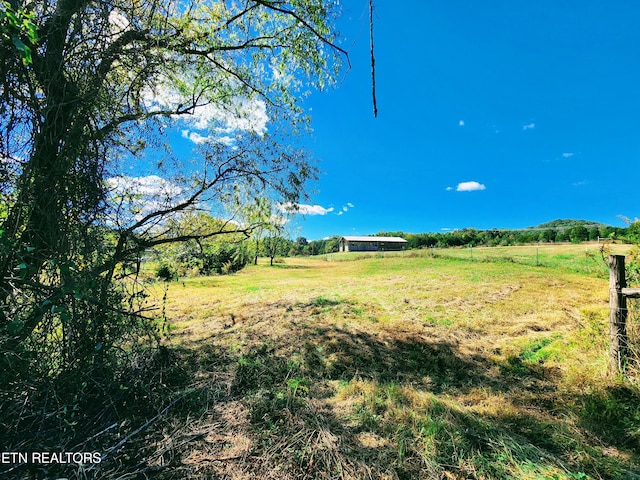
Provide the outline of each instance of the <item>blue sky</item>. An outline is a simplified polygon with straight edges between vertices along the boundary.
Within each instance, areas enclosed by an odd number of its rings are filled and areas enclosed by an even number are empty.
[[[559,218],[578,218],[623,226],[619,216],[640,216],[634,185],[640,171],[640,28],[640,3],[633,1],[489,0],[478,2],[451,0],[376,1],[374,32],[377,81],[378,119],[372,113],[367,0],[351,0],[343,3],[344,12],[339,25],[352,66],[334,90],[312,94],[307,103],[314,131],[305,144],[320,161],[321,175],[310,203],[317,214],[293,219],[291,235],[317,239],[332,235],[371,234],[381,231],[434,232],[458,228],[522,228]]]

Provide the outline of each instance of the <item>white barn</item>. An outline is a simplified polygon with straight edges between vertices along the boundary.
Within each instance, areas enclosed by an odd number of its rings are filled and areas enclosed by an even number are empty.
[[[407,240],[398,237],[359,236],[358,236],[344,236],[340,238],[339,249],[340,252],[387,251],[398,251],[406,249]]]

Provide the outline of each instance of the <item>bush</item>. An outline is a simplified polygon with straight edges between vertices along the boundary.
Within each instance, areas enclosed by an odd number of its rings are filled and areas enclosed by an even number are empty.
[[[248,256],[245,248],[243,244],[222,243],[214,246],[202,253],[202,264],[201,273],[206,274],[216,273],[219,274],[227,274],[234,273],[245,267],[248,261]]]
[[[176,276],[176,272],[169,266],[165,264],[164,264],[160,266],[156,272],[156,277],[160,279],[165,281],[169,281],[173,280]]]
[[[245,267],[248,262],[248,254],[246,244],[242,242],[217,241],[199,246],[196,242],[181,245],[179,249],[174,250],[168,249],[157,249],[156,254],[160,265],[156,272],[156,277],[166,281],[185,276],[191,276],[234,273]]]

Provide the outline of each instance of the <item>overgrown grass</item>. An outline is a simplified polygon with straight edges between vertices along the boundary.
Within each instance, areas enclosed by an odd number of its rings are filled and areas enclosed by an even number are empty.
[[[288,260],[298,268],[284,269],[252,268],[233,277],[209,279],[220,305],[206,314],[209,323],[188,322],[175,340],[184,345],[206,341],[231,346],[238,354],[231,390],[246,403],[247,435],[253,441],[245,459],[234,466],[264,478],[636,478],[639,448],[638,389],[631,381],[623,384],[607,375],[606,338],[608,287],[601,274],[575,265],[585,246],[555,247],[537,267],[513,249],[497,253],[486,262],[474,248],[474,260],[406,252],[327,262],[325,258]],[[183,299],[192,298],[188,281],[174,288],[170,309],[179,318]]]
[[[572,268],[573,249],[563,253],[556,245],[556,265],[531,265],[519,260],[518,250],[505,250],[490,261],[475,258],[398,254],[348,261],[326,261],[325,257],[287,260],[289,268],[251,267],[231,276],[187,279],[170,284],[166,309],[172,333],[166,341],[171,360],[165,367],[166,389],[185,397],[104,464],[104,470],[157,478],[376,479],[548,479],[640,479],[640,391],[634,378],[623,380],[607,374],[608,281],[595,273]]]
[[[429,248],[396,252],[370,252],[340,253],[328,254],[320,257],[328,261],[352,261],[375,258],[407,258],[424,257],[454,259],[459,259],[468,262],[481,262],[514,263],[531,266],[537,266],[560,269],[591,275],[603,276],[608,275],[608,268],[605,257],[610,254],[627,254],[631,249],[631,245],[594,242],[592,243],[568,244],[561,243],[557,244],[551,243],[531,244],[515,246],[440,248]]]

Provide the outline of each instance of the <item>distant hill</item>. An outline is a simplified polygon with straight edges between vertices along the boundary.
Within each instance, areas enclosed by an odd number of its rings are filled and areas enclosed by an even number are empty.
[[[572,228],[577,226],[592,227],[611,227],[608,225],[597,222],[585,220],[567,219],[557,219],[552,221],[541,224],[535,227],[528,227],[531,229],[565,229]]]

